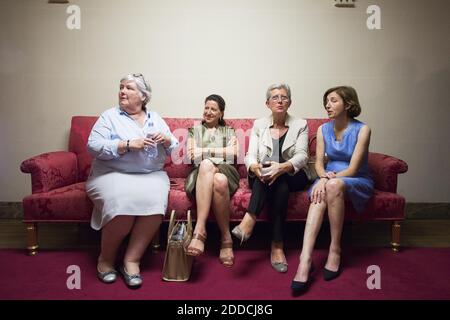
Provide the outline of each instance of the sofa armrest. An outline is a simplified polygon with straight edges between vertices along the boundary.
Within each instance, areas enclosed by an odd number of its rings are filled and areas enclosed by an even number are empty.
[[[404,173],[408,171],[408,166],[406,162],[397,158],[387,155],[376,153],[369,152],[368,161],[369,167],[372,173],[372,176],[375,184],[375,188],[382,191],[397,193],[397,182],[398,174]]]
[[[51,152],[42,154],[28,159],[22,162],[20,168],[22,172],[31,174],[32,186],[32,194],[37,193],[46,192],[64,186],[70,185],[77,182],[77,158],[75,153],[62,151],[60,152]]]

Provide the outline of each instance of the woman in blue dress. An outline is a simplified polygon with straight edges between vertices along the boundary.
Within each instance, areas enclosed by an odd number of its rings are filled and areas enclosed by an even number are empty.
[[[336,278],[341,272],[341,239],[345,209],[345,198],[350,201],[357,212],[362,212],[373,191],[373,181],[368,170],[368,153],[371,131],[367,125],[355,119],[361,112],[358,96],[354,88],[346,86],[339,86],[327,90],[323,97],[323,105],[331,121],[320,126],[317,131],[316,163],[315,168],[319,177],[310,189],[309,194],[311,202],[309,209],[304,233],[303,244],[299,265],[291,287],[294,294],[299,294],[305,291],[309,287],[311,274],[313,270],[312,255],[315,242],[322,223],[325,212],[327,210],[330,225],[331,239],[328,257],[323,272],[323,276],[326,281]],[[326,155],[328,161],[325,168],[324,161]]]

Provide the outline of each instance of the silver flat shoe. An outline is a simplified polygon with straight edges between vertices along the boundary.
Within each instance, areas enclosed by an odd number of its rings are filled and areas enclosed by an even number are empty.
[[[130,275],[125,271],[125,267],[123,266],[121,266],[120,271],[124,278],[126,285],[132,288],[137,288],[141,286],[143,281],[143,279],[141,275],[139,274]]]
[[[112,270],[104,272],[101,272],[97,270],[97,276],[99,279],[101,281],[108,284],[111,283],[115,282],[117,278],[117,274],[118,274],[116,270]]]
[[[271,264],[274,270],[275,269],[277,272],[282,273],[286,273],[288,269],[288,264],[285,262],[275,262],[271,261]]]
[[[239,227],[240,226],[235,226],[237,227],[234,227],[232,231],[231,230],[232,235],[236,237],[236,238],[240,240],[240,245],[242,245],[242,243],[246,241],[250,238],[251,234],[247,234],[242,231]]]

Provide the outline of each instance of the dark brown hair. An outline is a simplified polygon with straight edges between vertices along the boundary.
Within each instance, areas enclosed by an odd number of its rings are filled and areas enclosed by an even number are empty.
[[[325,107],[327,103],[327,98],[330,93],[335,92],[343,99],[345,107],[349,107],[347,111],[349,117],[354,118],[360,115],[361,111],[361,108],[356,90],[350,86],[339,86],[328,89],[324,94],[323,99],[323,106]]]
[[[219,118],[219,120],[218,124],[221,126],[225,126],[226,124],[223,118],[225,108],[225,104],[226,105],[224,100],[221,96],[216,94],[212,94],[205,98],[205,105],[207,101],[213,101],[217,103],[219,107],[219,109],[222,113],[223,114],[222,117]]]

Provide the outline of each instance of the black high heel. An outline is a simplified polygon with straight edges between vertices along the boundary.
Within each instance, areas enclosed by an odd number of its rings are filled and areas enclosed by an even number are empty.
[[[341,266],[342,264],[341,262],[340,264],[337,271],[332,271],[324,267],[323,270],[323,279],[326,281],[330,281],[336,278],[341,274],[342,270]]]
[[[292,280],[291,284],[291,288],[293,296],[297,296],[307,291],[312,281],[312,277],[311,276],[315,269],[314,264],[312,263],[310,268],[308,276],[308,280],[305,282]]]

